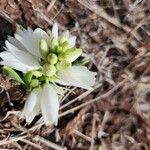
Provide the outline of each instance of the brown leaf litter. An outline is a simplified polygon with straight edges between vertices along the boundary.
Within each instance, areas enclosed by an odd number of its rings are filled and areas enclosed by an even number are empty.
[[[22,86],[4,76],[0,74],[0,139],[0,149],[16,149],[20,150],[39,149],[49,150],[47,149],[90,150],[150,150],[150,42],[150,0],[92,0],[52,0],[0,0],[0,44],[1,50],[4,45],[4,41],[8,34],[13,36],[15,24],[20,24],[25,27],[29,26],[33,28],[40,27],[49,32],[53,22],[57,21],[61,30],[69,29],[72,34],[77,36],[77,45],[83,48],[85,56],[91,60],[88,66],[91,70],[98,72],[96,84],[93,91],[87,91],[76,88],[71,88],[70,92],[66,94],[61,103],[60,112],[59,123],[57,127],[52,127],[44,125],[40,115],[35,118],[31,125],[27,125],[24,119],[19,116],[24,104],[25,99],[28,94]]]

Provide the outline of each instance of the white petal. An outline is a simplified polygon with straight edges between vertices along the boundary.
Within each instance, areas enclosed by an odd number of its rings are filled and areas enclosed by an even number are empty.
[[[27,51],[34,55],[38,57],[40,57],[40,52],[36,49],[37,47],[36,43],[35,45],[35,40],[33,34],[33,30],[30,28],[29,27],[26,31],[25,29],[22,31],[20,31],[15,34],[15,38],[27,49]]]
[[[58,38],[58,24],[56,23],[55,22],[52,28],[52,33],[53,37]]]
[[[26,51],[25,47],[15,38],[10,36],[8,36],[8,41],[13,45],[19,49],[22,50]]]
[[[35,48],[38,47],[34,44],[35,42],[33,36],[34,35],[26,36],[28,37],[23,37],[17,34],[15,34],[15,38],[21,43],[22,43],[22,45],[26,48],[28,52],[37,57],[40,58],[41,54],[40,56],[40,52]]]
[[[36,40],[37,40],[46,39],[44,40],[48,39],[48,35],[45,31],[40,28],[38,28],[34,30],[33,35]]]
[[[35,44],[35,52],[38,53],[38,54],[41,58],[40,49],[40,41],[43,39],[47,41],[48,41],[48,37],[49,38],[46,32],[43,30],[39,28],[38,28],[34,30],[33,35],[34,39],[34,43],[32,44]]]
[[[24,107],[23,113],[24,117],[25,115],[26,121],[29,125],[37,114],[38,116],[40,109],[40,100],[41,94],[41,90],[40,88],[38,89],[34,89],[30,94],[27,99]]]
[[[69,36],[68,43],[69,41],[69,46],[70,48],[75,46],[76,40],[76,36],[71,36],[70,38]]]
[[[38,28],[33,31],[32,30],[31,28],[28,28],[28,30],[26,30],[20,34],[15,34],[16,39],[21,42],[28,51],[29,52],[34,55],[38,57],[39,58],[41,57],[40,52],[40,45],[39,43],[41,39],[43,39],[47,40],[48,38],[48,37],[47,33],[43,30],[39,28]]]
[[[68,69],[63,70],[59,72],[58,73],[59,76],[62,80],[63,81],[67,84],[71,86],[75,86],[90,90],[93,88],[91,88],[95,83],[95,77],[96,73],[88,70],[86,67],[82,66],[73,66]]]
[[[8,50],[9,51],[15,56],[18,60],[26,65],[34,67],[32,66],[36,67],[40,65],[39,64],[36,58],[35,58],[30,54],[27,52],[19,50],[18,48],[14,46],[10,43],[7,41],[5,43]]]
[[[19,62],[16,57],[11,54],[10,52],[6,51],[0,53],[0,57],[5,61],[18,61]]]
[[[57,94],[62,95],[64,95],[65,91],[64,88],[61,87],[55,84],[52,84],[52,86],[55,90]]]
[[[25,73],[29,71],[34,69],[34,67],[30,67],[21,63],[17,61],[13,61],[5,60],[6,61],[1,61],[0,64],[3,65],[8,66],[14,69],[22,72]]]
[[[46,85],[44,85],[42,94],[41,103],[41,109],[45,124],[47,125],[51,125],[53,124],[57,125],[58,120],[58,116],[59,106],[58,96],[56,92],[52,86],[48,84]]]

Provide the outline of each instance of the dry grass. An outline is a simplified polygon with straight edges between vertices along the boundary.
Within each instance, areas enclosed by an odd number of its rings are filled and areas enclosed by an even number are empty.
[[[96,85],[92,91],[86,91],[76,88],[70,88],[70,92],[65,95],[61,103],[59,119],[59,123],[57,127],[53,127],[45,126],[40,116],[37,116],[31,125],[27,125],[24,120],[20,118],[20,112],[23,107],[25,99],[27,95],[22,87],[13,82],[9,79],[0,76],[0,85],[1,89],[0,96],[1,101],[0,104],[1,109],[0,114],[0,149],[37,149],[76,150],[80,149],[84,150],[127,150],[150,149],[150,103],[149,99],[150,87],[150,14],[150,1],[146,0],[115,0],[102,0],[98,1],[94,0],[57,0],[11,0],[13,1],[2,0],[0,3],[0,32],[1,36],[0,43],[3,47],[6,35],[14,33],[14,27],[17,23],[34,28],[38,26],[48,31],[56,20],[59,24],[61,30],[68,29],[78,37],[77,45],[84,49],[84,56],[90,59],[88,66],[91,70],[98,72]]]

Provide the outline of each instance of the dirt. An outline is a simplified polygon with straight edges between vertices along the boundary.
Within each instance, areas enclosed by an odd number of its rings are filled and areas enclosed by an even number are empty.
[[[83,47],[84,52],[90,59],[88,66],[90,70],[97,71],[97,81],[93,91],[88,93],[84,90],[77,88],[71,88],[74,92],[65,97],[61,105],[59,122],[57,127],[46,126],[40,121],[41,115],[37,116],[34,120],[31,125],[27,125],[24,119],[19,116],[22,110],[28,93],[24,87],[2,74],[2,66],[0,73],[0,134],[0,149],[21,149],[25,150],[32,149],[52,149],[54,145],[58,147],[54,149],[61,150],[62,147],[71,150],[150,150],[150,42],[150,0],[106,0],[44,0],[0,0],[0,51],[4,50],[3,46],[8,34],[13,36],[17,24],[21,24],[25,28],[29,26],[34,29],[39,27],[49,32],[54,22],[58,22],[61,31],[68,29],[72,34],[77,36],[77,46]],[[65,104],[76,98],[75,102],[65,107]]]

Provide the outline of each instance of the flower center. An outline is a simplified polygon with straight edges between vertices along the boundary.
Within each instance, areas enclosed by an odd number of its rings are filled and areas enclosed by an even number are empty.
[[[57,72],[68,68],[71,67],[74,62],[82,53],[82,49],[77,48],[75,47],[71,47],[69,44],[68,39],[64,36],[60,37],[62,38],[53,38],[50,40],[46,40],[42,39],[39,43],[40,45],[40,49],[41,57],[42,57],[40,61],[41,67],[40,69],[31,71],[32,72],[30,84],[29,86],[34,88],[40,86],[44,83],[50,82],[54,82],[60,78],[57,76]]]

